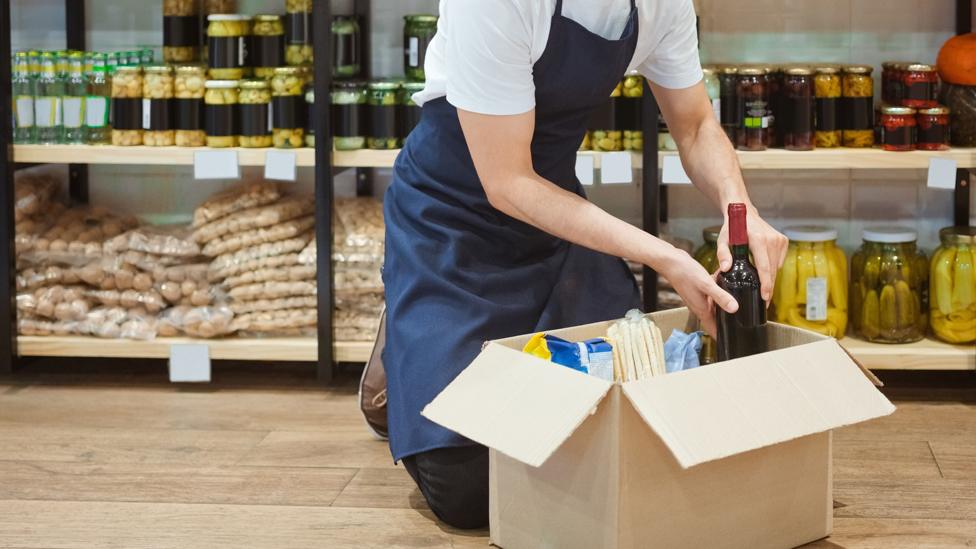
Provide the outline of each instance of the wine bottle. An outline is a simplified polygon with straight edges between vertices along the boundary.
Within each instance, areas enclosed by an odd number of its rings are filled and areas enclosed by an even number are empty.
[[[749,256],[747,225],[747,209],[743,203],[733,203],[728,205],[729,243],[733,259],[731,268],[727,271],[719,274],[718,285],[735,298],[739,306],[736,313],[730,314],[719,308],[718,313],[718,333],[717,344],[719,361],[730,360],[767,351],[766,322],[766,305],[761,296],[759,275]]]

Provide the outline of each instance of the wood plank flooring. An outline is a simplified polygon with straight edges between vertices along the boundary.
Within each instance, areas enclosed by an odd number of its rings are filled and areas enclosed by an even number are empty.
[[[357,371],[348,369],[330,389],[318,386],[308,365],[219,365],[214,385],[171,386],[159,362],[39,361],[24,366],[15,376],[0,379],[0,548],[208,548],[481,547],[487,544],[486,531],[460,532],[438,524],[405,471],[392,463],[387,446],[367,433],[355,406]],[[941,548],[976,547],[976,375],[891,374],[886,392],[900,408],[892,416],[835,433],[835,534],[809,548]]]

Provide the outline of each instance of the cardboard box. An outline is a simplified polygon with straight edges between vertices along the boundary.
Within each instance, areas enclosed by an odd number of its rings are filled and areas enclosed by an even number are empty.
[[[487,343],[479,357],[422,412],[425,417],[490,448],[490,542],[507,549],[551,547],[558,548],[686,547],[773,548],[792,547],[828,536],[832,528],[831,429],[890,414],[895,408],[874,386],[878,379],[856,364],[835,340],[795,328],[771,323],[769,330],[771,352],[641,381],[610,383],[520,352],[531,334]],[[666,339],[674,328],[686,328],[690,315],[683,309],[651,314]],[[572,341],[605,336],[609,321],[549,332]]]

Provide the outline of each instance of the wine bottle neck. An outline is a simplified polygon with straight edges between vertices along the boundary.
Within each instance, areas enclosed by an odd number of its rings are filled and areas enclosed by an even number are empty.
[[[749,259],[749,248],[748,244],[741,244],[737,245],[731,245],[731,252],[733,256],[733,259]]]

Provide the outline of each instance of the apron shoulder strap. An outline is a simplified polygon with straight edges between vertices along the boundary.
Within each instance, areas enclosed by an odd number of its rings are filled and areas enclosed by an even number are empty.
[[[561,16],[562,14],[562,0],[556,0],[556,3],[554,13],[555,16]]]

